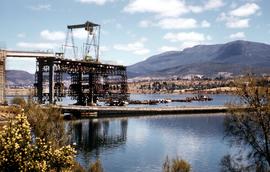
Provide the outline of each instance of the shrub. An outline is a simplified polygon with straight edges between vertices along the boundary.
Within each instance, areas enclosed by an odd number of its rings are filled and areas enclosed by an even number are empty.
[[[23,97],[14,97],[11,101],[12,104],[18,105],[22,107],[24,107],[26,104],[26,102]]]
[[[32,137],[31,132],[30,125],[28,121],[26,116],[23,114],[18,116],[13,120],[9,121],[8,124],[3,127],[3,130],[0,134],[0,169],[3,171],[45,171],[54,170],[59,171],[63,169],[67,169],[71,168],[74,163],[75,151],[71,146],[65,146],[58,149],[54,149],[51,145],[47,143],[42,139]]]
[[[97,160],[95,163],[91,164],[89,170],[87,171],[92,172],[103,172],[102,164],[101,164],[100,160]]]
[[[24,109],[25,113],[26,114],[32,130],[35,136],[43,139],[48,143],[49,141],[54,148],[58,148],[69,144],[70,134],[66,129],[65,126],[64,120],[61,116],[61,114],[60,110],[55,108],[52,106],[41,107],[40,105],[35,104],[31,102],[28,102]]]
[[[168,157],[167,157],[163,165],[163,172],[190,172],[191,170],[191,165],[189,163],[182,159],[177,158],[173,159],[170,161]]]

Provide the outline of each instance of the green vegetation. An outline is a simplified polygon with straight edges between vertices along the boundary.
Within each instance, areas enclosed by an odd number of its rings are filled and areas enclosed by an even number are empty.
[[[11,101],[11,104],[20,105],[22,107],[24,107],[26,104],[26,100],[25,102],[24,98],[20,97],[16,96],[18,97],[14,97]]]
[[[238,88],[239,88],[236,94],[240,99],[240,102],[235,103],[231,105],[233,107],[229,115],[225,119],[225,136],[229,139],[230,143],[236,145],[241,148],[240,153],[236,156],[226,156],[222,161],[222,166],[229,166],[226,171],[253,171],[257,170],[262,171],[269,171],[270,163],[270,83],[268,79],[263,77],[252,77],[250,76],[241,80],[237,84]],[[239,107],[247,107],[244,109],[234,108]],[[241,153],[242,150],[245,154]],[[247,164],[244,167],[243,164]]]
[[[98,159],[95,163],[91,164],[89,169],[88,172],[104,172],[102,166],[102,164],[101,163]]]
[[[62,171],[60,170],[83,172],[87,171],[92,172],[103,172],[102,166],[99,160],[90,165],[89,169],[85,170],[80,164],[75,161],[75,150],[69,146],[70,140],[70,132],[67,128],[63,118],[62,119],[60,110],[51,105],[42,107],[29,99],[27,102],[21,97],[15,97],[11,102],[20,107],[13,106],[9,108],[18,116],[16,118],[11,120],[4,128],[8,128],[8,131],[4,130],[5,136],[13,137],[13,134],[20,137],[15,139],[17,141],[10,144],[8,150],[3,150],[8,146],[4,146],[12,139],[9,138],[1,142],[1,150],[5,152],[0,154],[0,159],[4,160],[5,159],[11,161],[3,162],[5,161],[0,162],[0,168],[3,171],[47,171],[51,170],[56,171]],[[29,162],[27,166],[23,165],[12,159],[13,155],[16,160],[21,156],[26,156],[25,158],[21,157],[22,161]],[[17,118],[23,118],[23,124],[18,125]],[[20,148],[15,147],[16,143],[19,143]],[[23,129],[22,125],[27,127]],[[21,139],[23,142],[17,142]],[[30,134],[34,134],[33,138]],[[19,115],[23,113],[25,115]],[[28,139],[25,139],[26,135]],[[14,134],[13,130],[16,131]],[[29,156],[26,154],[29,153]],[[14,125],[16,125],[16,129]]]
[[[170,161],[168,157],[167,157],[164,163],[163,164],[163,170],[161,171],[166,172],[190,172],[191,170],[191,165],[189,163],[182,159],[177,158],[173,159]]]
[[[49,142],[51,143],[53,147],[57,148],[66,145],[70,143],[70,135],[69,131],[65,129],[65,125],[64,120],[61,116],[61,114],[60,110],[55,108],[52,106],[48,106],[45,108],[33,103],[28,103],[24,108],[25,113],[27,116],[33,132],[34,132],[36,137],[39,137],[44,139],[47,143]]]
[[[43,139],[47,143],[51,142],[50,143],[54,148],[58,148],[62,146],[68,145],[70,140],[70,132],[65,129],[65,125],[64,120],[61,116],[61,114],[60,110],[51,105],[45,106],[43,107],[35,103],[31,100],[30,99],[26,102],[24,99],[19,97],[15,97],[11,102],[14,104],[20,105],[20,108],[17,108],[17,114],[22,112],[22,109],[25,115],[26,115],[31,127],[31,129],[35,136]]]
[[[22,114],[23,115],[17,115],[15,119],[8,122],[8,124],[3,127],[3,130],[0,134],[0,168],[2,172],[9,171],[47,171],[51,170],[60,171],[64,169],[70,169],[73,164],[76,151],[72,147],[68,146],[63,146],[58,149],[54,149],[51,145],[38,137],[33,137],[31,133],[31,128],[26,116]]]

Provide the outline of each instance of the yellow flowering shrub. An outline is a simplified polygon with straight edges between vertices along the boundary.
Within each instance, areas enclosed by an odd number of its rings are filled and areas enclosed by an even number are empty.
[[[54,170],[59,171],[63,169],[69,169],[73,165],[76,152],[71,146],[64,146],[58,149],[54,149],[50,144],[41,139],[32,136],[30,125],[27,118],[24,114],[19,114],[16,118],[8,122],[8,124],[4,126],[0,134],[0,167],[1,171],[39,171],[47,171]]]

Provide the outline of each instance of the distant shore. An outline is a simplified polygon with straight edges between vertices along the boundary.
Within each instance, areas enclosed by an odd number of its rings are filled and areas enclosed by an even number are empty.
[[[217,88],[208,89],[200,90],[176,90],[172,91],[164,90],[159,91],[147,90],[134,90],[134,89],[129,91],[130,94],[233,94],[238,89],[235,87],[219,87]]]
[[[234,87],[219,87],[217,88],[208,89],[202,90],[177,90],[171,91],[165,90],[157,91],[149,90],[129,89],[129,93],[132,94],[230,94],[234,93],[237,89]],[[34,95],[34,88],[6,88],[6,96],[25,96]]]
[[[6,93],[6,96],[25,96],[34,95],[34,88],[7,88],[5,89]]]

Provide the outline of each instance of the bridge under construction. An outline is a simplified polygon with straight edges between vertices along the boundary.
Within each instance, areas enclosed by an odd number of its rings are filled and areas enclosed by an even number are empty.
[[[69,25],[68,28],[66,40],[61,53],[38,52],[16,51],[0,50],[0,102],[4,103],[5,97],[5,61],[7,57],[31,57],[36,59],[35,91],[37,101],[42,104],[45,103],[55,103],[62,100],[63,97],[68,96],[77,101],[77,105],[87,105],[95,103],[98,99],[102,99],[124,101],[128,99],[128,92],[126,67],[121,65],[116,65],[104,64],[99,61],[99,49],[100,29],[100,25],[87,21],[86,23],[77,25]],[[86,43],[83,44],[82,60],[73,60],[70,58],[66,58],[67,54],[67,50],[72,49],[73,51],[73,59],[78,59],[78,55],[77,48],[74,43],[73,32],[74,29],[84,29],[87,34]],[[64,75],[69,75],[69,86],[65,86],[63,78]],[[71,44],[69,44],[69,39],[71,40]]]

